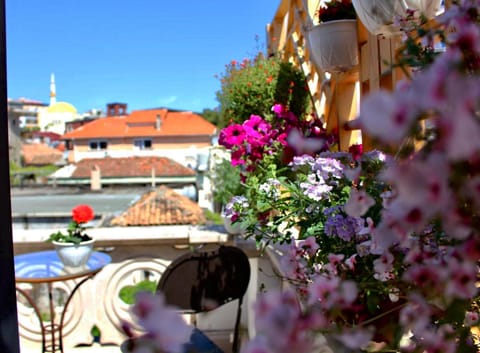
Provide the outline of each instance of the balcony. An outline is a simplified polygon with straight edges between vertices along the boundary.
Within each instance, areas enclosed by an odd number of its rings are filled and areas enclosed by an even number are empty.
[[[248,290],[243,303],[244,312],[241,319],[241,331],[245,340],[253,331],[253,314],[250,309],[257,295],[257,288],[263,285],[269,288],[278,288],[282,283],[274,274],[271,262],[267,256],[261,256],[253,242],[238,239],[216,229],[187,226],[160,226],[156,227],[136,227],[94,228],[88,231],[96,240],[96,248],[109,254],[113,260],[91,280],[86,281],[75,294],[68,309],[64,327],[64,347],[69,352],[120,352],[118,347],[126,338],[120,326],[122,320],[133,321],[128,306],[118,295],[123,287],[134,284],[146,279],[157,282],[159,278],[169,263],[192,247],[204,250],[212,249],[221,244],[233,244],[243,249],[249,257],[252,273]],[[231,340],[236,307],[236,303],[232,302],[210,313],[197,315],[197,326],[201,329],[227,353],[231,350]],[[19,296],[17,304],[18,308],[20,339],[22,352],[41,352],[41,334],[35,314],[32,308]],[[14,249],[16,254],[53,249],[52,245],[44,241],[53,230],[49,229],[14,229]],[[63,295],[74,286],[75,280],[55,283],[53,292],[58,294],[56,310],[61,311]],[[36,288],[22,288],[31,291],[39,302],[43,301],[41,285]],[[95,343],[91,331],[95,325],[102,333]]]

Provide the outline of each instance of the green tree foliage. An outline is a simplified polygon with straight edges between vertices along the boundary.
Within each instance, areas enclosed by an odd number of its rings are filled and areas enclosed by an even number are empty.
[[[215,186],[214,191],[214,200],[218,202],[223,205],[230,201],[233,196],[242,194],[243,187],[241,183],[240,174],[240,168],[232,166],[229,160],[225,159],[216,164],[213,173],[212,177],[213,185]]]
[[[227,121],[223,121],[222,117],[218,109],[213,109],[204,108],[200,115],[208,121],[215,125],[216,126],[220,129],[226,126],[228,123]]]
[[[252,60],[246,59],[241,62],[233,61],[226,65],[225,72],[220,76],[221,84],[221,90],[217,92],[217,99],[220,104],[220,112],[222,121],[229,123],[234,122],[240,123],[248,119],[252,113],[268,118],[271,114],[271,109],[274,104],[282,104],[286,106],[298,117],[303,117],[309,108],[310,99],[305,77],[302,72],[290,63],[282,61],[279,56],[266,57],[263,53],[259,53]]]

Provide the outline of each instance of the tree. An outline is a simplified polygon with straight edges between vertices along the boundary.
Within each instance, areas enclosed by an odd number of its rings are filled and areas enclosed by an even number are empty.
[[[226,126],[228,122],[224,121],[218,109],[218,108],[213,109],[205,108],[201,113],[202,117],[216,126],[220,129]]]
[[[271,114],[271,109],[274,104],[283,104],[298,117],[303,117],[309,108],[309,94],[305,77],[302,72],[290,63],[283,61],[279,55],[266,57],[261,51],[251,60],[246,58],[240,63],[234,60],[226,65],[225,73],[220,76],[221,84],[221,90],[217,92],[217,99],[220,105],[221,122],[234,122],[241,123],[249,118],[252,113],[268,118]]]

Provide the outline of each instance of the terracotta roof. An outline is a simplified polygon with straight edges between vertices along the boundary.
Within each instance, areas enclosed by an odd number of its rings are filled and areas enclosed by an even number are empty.
[[[46,131],[36,131],[32,133],[32,138],[47,138],[51,140],[49,141],[57,141],[60,139],[61,135],[54,132]]]
[[[188,198],[179,194],[171,189],[164,186],[161,186],[155,190],[145,193],[142,197],[122,214],[111,221],[111,225],[116,226],[142,226],[165,225],[196,224],[203,224],[205,220],[202,209],[194,202]]]
[[[86,124],[62,136],[62,139],[90,139],[94,138],[133,137],[176,136],[201,135],[214,135],[216,127],[201,116],[191,112],[185,112],[169,111],[166,109],[152,109],[150,110],[137,110],[126,116],[116,116],[100,118]],[[161,120],[161,125],[159,129],[156,128],[156,123],[157,115],[159,115]]]
[[[22,152],[23,160],[25,165],[35,165],[39,166],[44,165],[54,164],[60,161],[63,156],[62,152],[43,143],[35,143],[31,144],[22,144]]]
[[[88,159],[83,159],[76,163],[76,168],[71,177],[76,178],[90,178],[92,169],[99,167],[100,171],[101,177],[148,177],[152,175],[152,168],[154,168],[156,177],[179,176],[191,176],[196,174],[195,171],[180,164],[166,157],[138,157],[108,158]]]

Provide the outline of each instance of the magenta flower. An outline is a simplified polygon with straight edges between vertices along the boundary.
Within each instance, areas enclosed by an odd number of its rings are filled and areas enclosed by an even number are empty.
[[[251,115],[249,120],[247,120],[243,123],[243,127],[248,137],[253,138],[261,139],[263,137],[272,129],[271,125],[267,122],[261,117],[257,115]]]
[[[240,146],[239,148],[232,150],[231,155],[231,162],[232,166],[237,166],[245,164],[244,156],[246,152],[245,148],[244,146]]]
[[[240,145],[245,141],[246,135],[245,129],[242,125],[238,124],[232,124],[221,130],[219,138],[219,144],[224,146],[229,149]]]
[[[272,108],[272,111],[278,116],[286,113],[286,109],[283,105],[279,104],[275,104]]]

